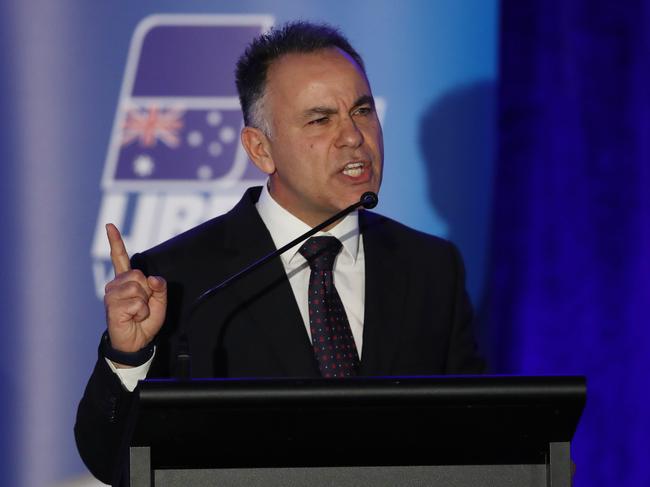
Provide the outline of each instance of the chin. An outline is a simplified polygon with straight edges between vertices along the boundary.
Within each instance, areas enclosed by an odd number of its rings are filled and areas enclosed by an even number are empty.
[[[342,199],[344,203],[341,209],[346,208],[351,205],[357,203],[361,198],[363,194],[369,191],[374,191],[368,188],[363,188],[365,189],[360,189],[349,194],[349,195]]]
[[[365,184],[367,185],[362,185],[356,188],[355,189],[354,194],[357,202],[365,192],[373,192],[377,194],[378,194],[379,190],[379,189],[378,185],[374,184]]]

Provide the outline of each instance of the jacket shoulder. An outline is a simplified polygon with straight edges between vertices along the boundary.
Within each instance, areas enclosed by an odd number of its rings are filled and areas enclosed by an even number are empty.
[[[232,240],[236,234],[238,239],[254,238],[255,233],[259,231],[261,220],[255,206],[259,193],[259,188],[252,188],[247,191],[237,205],[225,214],[213,218],[186,231],[139,254],[135,254],[131,259],[133,267],[139,268],[146,272],[151,271],[162,272],[172,268],[182,267],[188,262],[196,262],[214,255],[218,253],[227,257],[228,249],[236,245]]]
[[[456,252],[455,245],[446,239],[417,230],[390,218],[373,212],[365,211],[361,214],[360,225],[364,238],[375,239],[381,239],[385,244],[398,249],[409,249],[409,252],[420,250],[428,252],[439,252],[448,254],[450,251]]]

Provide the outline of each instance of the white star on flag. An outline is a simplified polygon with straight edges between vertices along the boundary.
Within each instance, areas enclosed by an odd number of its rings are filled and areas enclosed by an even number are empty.
[[[146,177],[152,175],[155,164],[152,158],[146,155],[139,155],[133,162],[133,169],[134,173],[141,177]]]

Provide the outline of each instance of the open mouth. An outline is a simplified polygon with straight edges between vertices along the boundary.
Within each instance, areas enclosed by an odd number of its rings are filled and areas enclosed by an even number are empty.
[[[352,162],[347,164],[344,168],[342,172],[347,176],[354,177],[359,177],[363,173],[365,164],[364,162]]]

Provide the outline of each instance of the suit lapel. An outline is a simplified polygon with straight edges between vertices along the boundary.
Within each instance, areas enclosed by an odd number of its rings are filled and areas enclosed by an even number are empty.
[[[360,214],[360,230],[363,235],[365,262],[365,303],[362,359],[360,366],[360,376],[390,375],[395,354],[398,348],[400,324],[408,290],[408,267],[403,265],[399,247],[390,234],[383,228],[383,217],[363,210]],[[287,376],[300,377],[316,377],[320,376],[295,298],[280,259],[276,258],[230,287],[230,292],[235,293],[242,303],[247,303],[246,311],[257,324],[261,335],[258,339],[265,339],[273,349]],[[233,256],[228,265],[233,273],[266,255],[275,248],[271,237],[254,206],[259,196],[260,187],[248,191],[242,200],[231,212],[233,218],[228,230],[226,244]]]
[[[275,353],[287,376],[299,377],[318,376],[312,349],[293,293],[280,259],[275,258],[258,269],[231,286],[231,291],[237,295],[242,303],[246,303],[246,311],[257,324],[257,328],[263,336],[257,337],[267,341]],[[272,239],[254,206],[259,196],[259,187],[257,191],[249,190],[240,204],[232,210],[234,224],[228,234],[227,245],[235,256],[230,265],[234,272],[261,258],[275,249]]]
[[[399,342],[399,335],[401,316],[407,294],[408,278],[407,274],[408,268],[402,264],[399,247],[382,226],[383,218],[373,213],[362,211],[360,215],[360,229],[363,236],[365,259],[365,305],[362,358],[359,375],[369,376],[376,375],[390,375],[394,358]]]

